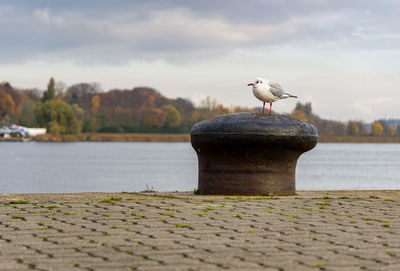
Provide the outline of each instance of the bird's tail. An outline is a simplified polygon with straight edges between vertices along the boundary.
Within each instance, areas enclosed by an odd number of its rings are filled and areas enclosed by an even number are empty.
[[[283,96],[283,98],[299,98],[297,96],[289,94],[290,93],[285,93]]]

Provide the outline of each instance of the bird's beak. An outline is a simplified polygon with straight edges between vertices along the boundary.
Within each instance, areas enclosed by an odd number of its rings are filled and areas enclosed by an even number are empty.
[[[249,83],[248,86],[254,86],[254,84],[253,83]]]

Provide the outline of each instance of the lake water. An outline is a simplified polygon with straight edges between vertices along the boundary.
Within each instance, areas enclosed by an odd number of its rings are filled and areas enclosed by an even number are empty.
[[[150,188],[159,191],[191,191],[197,187],[197,156],[189,143],[100,143],[90,142],[68,143],[38,143],[0,142],[0,193],[47,193],[70,192],[105,192],[140,191]],[[298,162],[296,176],[296,187],[300,190],[323,190],[400,189],[400,144],[342,144],[320,143],[315,149],[301,156]]]

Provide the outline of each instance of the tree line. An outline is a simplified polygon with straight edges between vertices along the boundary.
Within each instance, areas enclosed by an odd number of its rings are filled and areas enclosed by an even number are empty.
[[[229,108],[208,97],[202,101],[200,105],[196,106],[188,99],[183,98],[169,99],[153,88],[147,87],[138,87],[131,89],[114,89],[104,93],[97,83],[80,83],[68,87],[64,84],[51,78],[44,92],[37,89],[16,89],[6,82],[0,83],[0,125],[11,124],[17,124],[29,127],[42,127],[47,128],[49,132],[55,135],[66,134],[78,134],[84,132],[117,133],[188,133],[193,125],[199,121],[223,114],[247,111],[260,111],[260,108],[231,107]],[[293,117],[310,122],[317,127],[320,135],[332,135],[339,136],[354,135],[398,135],[400,131],[400,120],[378,120],[371,124],[365,123],[360,120],[352,120],[344,122],[322,119],[312,111],[312,104],[299,102],[290,114]]]
[[[309,102],[303,104],[303,103],[298,102],[291,114],[291,116],[308,122],[316,126],[320,135],[327,136],[365,136],[369,135],[380,136],[391,136],[400,135],[400,119],[380,119],[370,123],[366,123],[362,120],[350,120],[346,122],[322,119],[312,111],[312,104]]]

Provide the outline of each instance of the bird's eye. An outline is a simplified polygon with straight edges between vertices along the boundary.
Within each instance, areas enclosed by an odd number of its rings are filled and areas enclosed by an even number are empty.
[[[257,85],[259,82],[260,81],[256,81]]]

